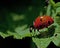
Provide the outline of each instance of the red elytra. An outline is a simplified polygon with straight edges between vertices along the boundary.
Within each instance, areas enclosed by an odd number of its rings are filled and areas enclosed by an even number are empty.
[[[33,24],[34,27],[38,29],[43,29],[41,28],[47,27],[52,24],[54,23],[54,21],[52,17],[48,16],[38,16],[35,20]]]
[[[39,30],[40,29],[47,27],[52,24],[54,23],[54,21],[52,17],[50,16],[38,16],[33,23],[33,27],[31,27],[31,28]]]

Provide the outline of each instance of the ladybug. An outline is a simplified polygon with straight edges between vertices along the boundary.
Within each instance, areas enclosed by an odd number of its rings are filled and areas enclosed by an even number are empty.
[[[30,28],[30,32],[32,32],[33,28],[35,32],[36,28],[39,32],[39,29],[48,28],[48,26],[49,26],[54,23],[54,21],[52,17],[51,16],[47,16],[43,15],[45,16],[38,16],[33,23],[32,27],[31,25]]]

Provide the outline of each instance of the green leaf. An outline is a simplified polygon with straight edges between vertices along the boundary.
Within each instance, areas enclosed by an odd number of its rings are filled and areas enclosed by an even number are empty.
[[[55,7],[55,2],[52,0],[50,0],[50,4],[54,7]]]
[[[17,27],[15,30],[15,32],[19,35],[20,35],[21,38],[27,37],[31,37],[31,35],[29,31],[29,29],[23,30],[25,29],[23,28],[27,26],[21,26],[23,27]]]
[[[52,39],[53,43],[57,46],[60,46],[60,33],[56,33],[55,32],[55,36],[56,34],[58,35],[53,37]]]
[[[57,28],[55,30],[56,33],[60,33],[60,25],[57,25]]]
[[[60,2],[57,2],[56,5],[56,7],[60,7]]]
[[[36,44],[38,48],[46,48],[49,44],[51,42],[50,38],[42,38],[38,39],[40,38],[35,38],[33,37],[32,39],[35,44]]]
[[[60,13],[60,7],[59,7],[57,8],[56,9],[56,13]]]
[[[56,16],[55,18],[55,22],[60,25],[60,16]]]
[[[10,35],[6,33],[6,34],[2,32],[0,32],[0,36],[2,36],[4,38],[10,36]]]
[[[33,37],[32,38],[33,42],[37,45],[38,48],[47,48],[47,47],[52,40],[54,44],[58,46],[60,45],[60,26],[57,24],[55,23],[53,24],[57,26],[55,30],[55,34],[54,32],[53,36],[46,38],[41,37],[43,38]],[[58,34],[57,35],[57,36],[54,35]]]
[[[58,24],[57,27],[56,27],[54,35],[50,38],[56,46],[60,46],[60,26]]]
[[[11,36],[13,36],[13,38],[18,39],[22,39],[20,35],[15,32],[12,32],[8,31],[7,33]]]
[[[51,11],[51,5],[49,4],[47,8],[46,16],[47,15],[49,15],[50,17]]]
[[[0,35],[4,38],[9,36],[13,36],[13,38],[17,39],[21,39],[25,37],[31,37],[31,32],[30,34],[29,29],[26,29],[24,28],[28,26],[25,25],[21,27],[16,27],[15,32],[14,32],[7,30],[6,33],[0,32]]]

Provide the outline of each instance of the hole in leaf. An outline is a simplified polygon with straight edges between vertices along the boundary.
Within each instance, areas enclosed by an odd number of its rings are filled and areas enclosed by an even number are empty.
[[[58,34],[55,34],[55,38],[57,35]]]

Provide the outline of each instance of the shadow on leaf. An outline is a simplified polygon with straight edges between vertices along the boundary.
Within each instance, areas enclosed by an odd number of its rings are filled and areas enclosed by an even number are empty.
[[[51,41],[47,48],[60,48],[60,47],[57,46]]]
[[[52,25],[52,26],[48,28],[48,31],[42,32],[38,35],[35,36],[38,38],[45,38],[52,37],[54,35],[56,26]]]

